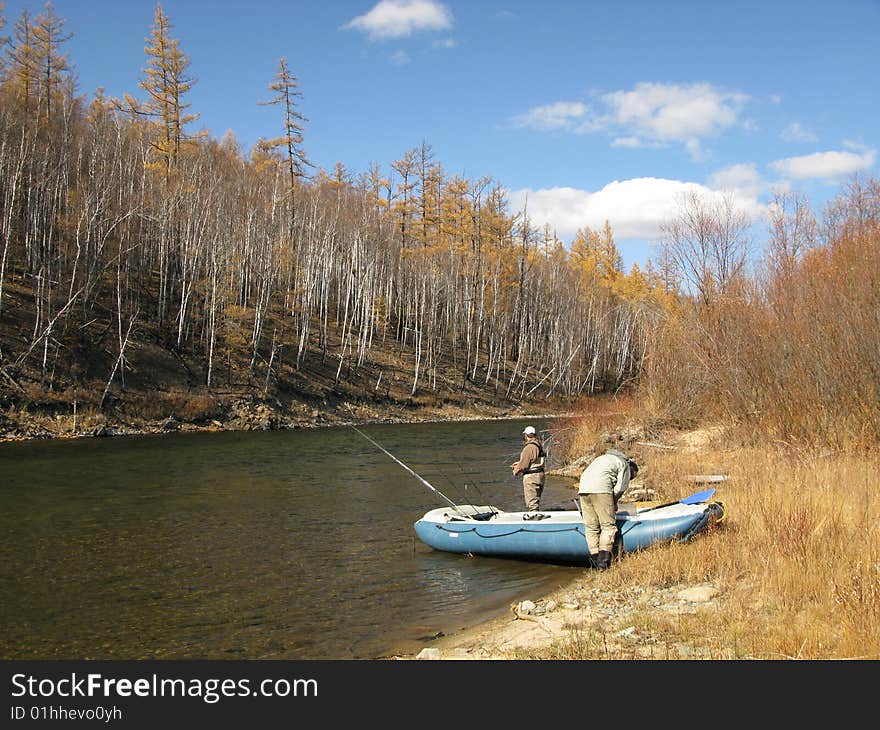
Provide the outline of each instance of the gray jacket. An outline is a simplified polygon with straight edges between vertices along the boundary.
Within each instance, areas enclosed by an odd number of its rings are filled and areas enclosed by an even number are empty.
[[[578,494],[606,493],[614,495],[615,499],[619,500],[629,486],[630,471],[628,462],[624,454],[612,449],[591,462],[580,475]]]

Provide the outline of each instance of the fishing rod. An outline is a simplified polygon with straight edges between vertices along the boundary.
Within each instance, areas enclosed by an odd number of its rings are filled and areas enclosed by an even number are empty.
[[[352,424],[349,424],[351,428],[382,451],[407,471],[419,480],[426,486],[441,497],[455,509],[460,515],[465,516],[455,503],[438,490],[425,479],[383,447]]]

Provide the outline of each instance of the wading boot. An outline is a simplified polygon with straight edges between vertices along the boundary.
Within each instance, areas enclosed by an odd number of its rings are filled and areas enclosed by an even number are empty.
[[[611,564],[611,552],[607,551],[600,551],[596,557],[595,561],[596,567],[600,570],[605,570],[609,568]]]

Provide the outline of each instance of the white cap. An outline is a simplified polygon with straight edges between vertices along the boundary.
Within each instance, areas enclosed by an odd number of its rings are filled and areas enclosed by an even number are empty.
[[[523,434],[535,435],[536,433],[536,429],[532,426],[528,426],[523,430]]]

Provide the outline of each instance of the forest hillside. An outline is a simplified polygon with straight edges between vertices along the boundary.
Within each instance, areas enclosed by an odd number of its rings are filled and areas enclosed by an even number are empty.
[[[100,90],[90,99],[76,93],[72,61],[64,53],[64,22],[47,2],[44,14],[12,23],[0,66],[0,430],[10,435],[68,433],[160,423],[288,425],[336,417],[343,402],[369,402],[375,416],[406,417],[448,406],[458,414],[503,414],[523,403],[564,402],[620,387],[638,373],[648,331],[656,322],[666,291],[655,271],[624,271],[609,225],[602,231],[583,230],[568,247],[549,229],[536,230],[525,216],[509,212],[504,185],[488,176],[474,181],[449,175],[425,141],[384,168],[355,173],[338,164],[331,172],[316,168],[307,158],[299,82],[283,58],[264,95],[277,112],[277,130],[245,152],[230,133],[219,140],[191,130],[199,116],[187,101],[189,60],[160,5],[148,38],[140,94],[108,99]]]
[[[472,180],[447,172],[427,141],[365,171],[319,168],[308,159],[304,92],[285,58],[256,97],[276,111],[277,127],[245,151],[230,132],[220,140],[194,128],[199,116],[188,99],[190,61],[159,4],[149,32],[139,88],[119,98],[78,93],[65,23],[48,1],[43,13],[0,24],[0,151],[0,433],[10,437],[182,428],[279,428],[356,418],[401,420],[564,412],[590,396],[638,389],[647,427],[725,421],[746,438],[857,449],[880,443],[880,182],[854,176],[820,213],[797,191],[777,192],[767,207],[766,241],[755,241],[754,224],[727,196],[683,195],[676,215],[664,224],[656,261],[625,271],[611,225],[578,231],[570,242],[511,208],[504,184],[488,175]]]

